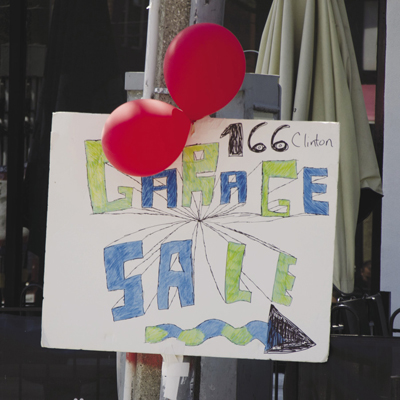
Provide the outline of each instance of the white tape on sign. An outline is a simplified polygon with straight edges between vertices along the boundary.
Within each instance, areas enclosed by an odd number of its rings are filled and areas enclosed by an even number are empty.
[[[183,361],[183,356],[179,356],[168,354],[164,355],[163,354],[162,374],[165,378],[165,386],[164,397],[170,400],[176,400],[177,398],[178,390],[181,377],[188,377],[190,364]]]

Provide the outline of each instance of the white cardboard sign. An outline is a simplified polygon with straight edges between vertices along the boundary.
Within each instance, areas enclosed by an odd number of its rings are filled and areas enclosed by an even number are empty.
[[[42,341],[44,347],[206,356],[322,362],[328,357],[339,149],[339,125],[335,123],[214,119],[206,118],[195,123],[195,133],[190,137],[182,154],[170,168],[153,177],[139,178],[120,173],[107,162],[101,147],[101,133],[107,115],[56,113],[53,118],[48,211]]]

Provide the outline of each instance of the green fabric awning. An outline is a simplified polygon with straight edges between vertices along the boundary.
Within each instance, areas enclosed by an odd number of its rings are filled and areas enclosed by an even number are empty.
[[[340,123],[340,158],[335,262],[333,282],[343,292],[352,292],[354,287],[355,236],[361,189],[367,188],[382,195],[380,175],[369,126],[344,0],[274,0],[262,36],[256,69],[256,73],[279,75],[282,89],[281,119],[287,120],[334,121]]]

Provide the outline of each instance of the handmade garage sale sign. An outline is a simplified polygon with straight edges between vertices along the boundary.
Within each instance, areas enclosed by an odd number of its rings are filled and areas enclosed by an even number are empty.
[[[197,122],[182,154],[170,168],[154,176],[139,178],[120,173],[109,164],[103,153],[100,138],[107,115],[59,113],[54,115],[52,134],[42,344],[47,347],[187,355],[323,362],[328,356],[339,150],[339,125],[331,123],[212,119],[206,118]]]

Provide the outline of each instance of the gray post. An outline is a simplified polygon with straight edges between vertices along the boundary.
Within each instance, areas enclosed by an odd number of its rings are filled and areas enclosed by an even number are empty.
[[[225,4],[225,0],[191,0],[190,21],[190,25],[193,25],[197,23],[207,22],[216,24],[223,25]]]
[[[237,359],[219,358],[201,357],[200,380],[200,400],[231,400],[236,399],[236,379]],[[223,25],[225,4],[225,0],[191,0],[190,25],[207,22]],[[182,398],[177,400],[187,400]],[[234,117],[234,115],[229,116]]]

